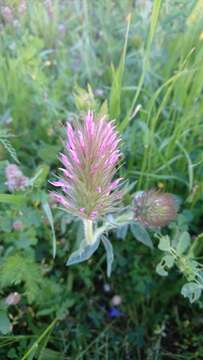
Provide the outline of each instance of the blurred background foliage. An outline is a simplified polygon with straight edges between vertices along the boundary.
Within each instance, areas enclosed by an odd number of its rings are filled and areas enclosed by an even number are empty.
[[[202,253],[203,157],[203,69],[202,65],[203,47],[203,0],[115,0],[92,1],[84,0],[0,0],[0,191],[0,238],[0,282],[1,286],[0,315],[0,359],[29,359],[48,360],[71,359],[203,359],[202,322],[201,312],[203,305],[201,297],[194,306],[179,294],[184,281],[177,268],[166,277],[159,277],[155,271],[162,258],[161,250],[151,250],[136,242],[125,228],[110,236],[115,250],[115,259],[112,277],[107,280],[105,270],[105,257],[101,248],[88,263],[67,268],[65,264],[70,251],[76,247],[82,231],[80,222],[57,209],[49,195],[49,182],[58,167],[58,154],[62,147],[63,127],[66,122],[81,117],[90,107],[99,115],[107,113],[112,118],[116,118],[117,126],[123,137],[122,150],[124,154],[123,167],[119,170],[122,176],[135,184],[132,190],[142,190],[154,187],[177,195],[184,211],[168,231],[189,231],[192,240],[196,241],[192,250],[201,262]],[[5,176],[5,169],[8,163],[16,163],[29,180],[29,188],[9,194]],[[52,244],[54,240],[53,217],[57,247],[56,259],[52,258]]]

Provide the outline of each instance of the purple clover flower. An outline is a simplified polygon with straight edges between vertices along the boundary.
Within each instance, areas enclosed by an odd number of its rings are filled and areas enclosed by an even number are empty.
[[[122,193],[120,189],[120,185],[121,178],[113,180],[120,157],[120,152],[118,148],[120,138],[117,132],[113,121],[107,122],[105,118],[98,119],[94,121],[93,113],[89,111],[82,125],[78,124],[74,128],[69,124],[67,124],[67,141],[65,154],[60,154],[60,159],[63,165],[61,169],[63,176],[57,181],[51,182],[51,184],[62,189],[63,194],[54,193],[55,200],[66,208],[66,210],[72,214],[92,221],[104,215],[109,212],[113,212],[117,209],[121,199]]]
[[[8,164],[5,170],[6,180],[7,178],[6,184],[10,192],[14,192],[16,190],[23,190],[27,187],[29,183],[29,179],[25,176],[23,174],[19,168],[16,164]]]

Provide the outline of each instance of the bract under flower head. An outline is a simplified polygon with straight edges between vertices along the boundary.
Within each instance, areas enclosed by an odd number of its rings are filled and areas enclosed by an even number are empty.
[[[54,193],[55,200],[66,208],[70,213],[90,220],[94,220],[106,214],[115,211],[120,201],[123,192],[119,191],[121,178],[113,180],[120,157],[120,153],[118,146],[120,140],[113,121],[108,122],[103,118],[94,121],[93,112],[88,112],[82,125],[77,124],[74,129],[68,122],[67,127],[67,140],[65,153],[60,155],[60,159],[63,165],[61,169],[63,176],[57,181],[52,182],[53,185],[62,189],[63,194]]]

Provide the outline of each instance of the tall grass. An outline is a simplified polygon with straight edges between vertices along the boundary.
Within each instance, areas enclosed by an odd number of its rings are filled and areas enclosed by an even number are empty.
[[[40,2],[30,3],[22,24],[28,30],[25,34],[22,27],[14,45],[8,50],[9,37],[7,32],[1,34],[1,60],[0,78],[1,94],[0,109],[2,114],[9,110],[13,119],[12,127],[18,132],[20,126],[22,140],[22,130],[28,135],[30,125],[42,129],[55,123],[55,118],[62,119],[66,116],[67,109],[74,110],[72,94],[74,85],[79,79],[80,85],[92,84],[93,89],[101,87],[105,97],[109,98],[109,114],[118,121],[120,131],[128,133],[130,138],[127,152],[133,154],[128,163],[128,170],[131,175],[138,177],[138,188],[156,185],[160,181],[169,179],[171,187],[182,187],[187,191],[191,192],[200,175],[202,141],[201,137],[202,121],[202,93],[203,72],[201,64],[203,50],[202,45],[202,18],[194,7],[192,16],[190,12],[185,14],[184,33],[175,28],[171,34],[163,33],[168,5],[158,0],[154,1],[150,19],[143,22],[136,16],[139,9],[134,9],[130,1],[115,6],[107,1],[97,4],[96,8],[89,1],[77,2],[60,8],[58,0],[53,3],[53,15],[49,16]],[[58,36],[58,27],[62,21],[68,29],[68,23],[73,30],[66,32],[64,38]],[[137,113],[137,105],[141,105],[141,110]],[[110,10],[112,18],[107,15]],[[142,29],[148,30],[141,34]],[[118,64],[118,54],[121,58]]]
[[[163,64],[159,71],[162,81],[152,97],[147,103],[145,121],[147,135],[145,139],[145,147],[141,167],[141,175],[139,181],[139,187],[143,186],[143,181],[150,182],[146,178],[148,173],[152,173],[156,175],[174,175],[178,176],[187,183],[188,190],[191,191],[194,185],[195,180],[193,174],[198,168],[202,160],[200,153],[201,145],[202,147],[200,136],[202,129],[202,93],[203,76],[201,62],[203,49],[201,37],[202,27],[202,17],[196,23],[188,24],[185,33],[180,34],[169,41],[166,50],[166,58],[170,59],[170,64]]]
[[[201,62],[203,49],[202,44],[202,17],[198,16],[194,21],[189,21],[191,15],[185,20],[185,32],[161,38],[161,19],[158,32],[154,34],[157,26],[158,14],[161,9],[161,3],[154,1],[149,35],[146,48],[143,57],[143,69],[130,107],[119,128],[123,131],[129,122],[128,135],[130,139],[130,144],[128,148],[130,152],[129,173],[137,176],[139,189],[158,184],[160,182],[168,183],[167,187],[176,190],[180,189],[190,193],[196,183],[200,182],[202,157],[201,151],[202,147],[202,90],[203,78]],[[134,120],[132,114],[136,104],[142,104],[142,109]],[[152,56],[154,47],[157,55],[154,60]],[[160,60],[159,68],[156,63],[156,58]]]

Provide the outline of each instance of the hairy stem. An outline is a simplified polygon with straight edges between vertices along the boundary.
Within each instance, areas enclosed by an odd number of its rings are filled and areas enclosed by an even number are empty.
[[[85,220],[87,219],[83,220],[84,228],[85,239],[88,245],[92,245],[94,243],[94,239],[93,224],[92,220]]]

